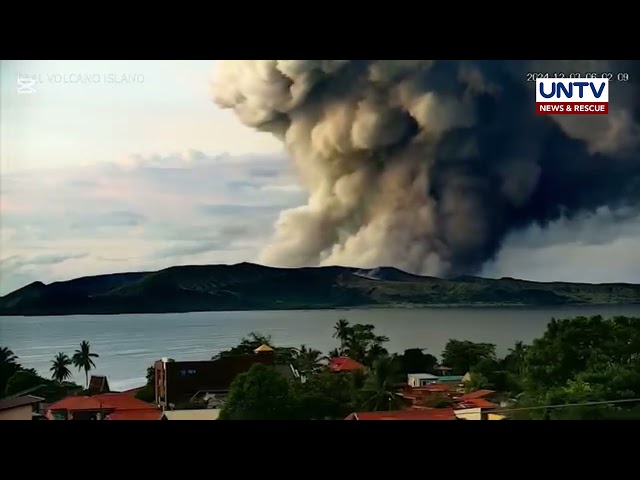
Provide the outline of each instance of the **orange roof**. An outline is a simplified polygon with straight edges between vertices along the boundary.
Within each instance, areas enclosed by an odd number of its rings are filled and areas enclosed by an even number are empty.
[[[328,366],[329,369],[335,372],[342,372],[359,370],[363,370],[365,367],[358,362],[348,357],[341,356],[343,357],[335,357],[330,360]]]
[[[70,396],[48,406],[48,410],[52,411],[59,410],[71,410],[75,411],[80,410],[100,410],[101,408],[105,408],[98,400],[93,397],[81,396]]]
[[[473,399],[468,399],[461,402],[460,405],[463,408],[493,408],[497,407],[497,405],[482,398],[471,398]]]
[[[135,396],[138,392],[144,388],[145,387],[138,387],[134,388],[120,392],[122,394],[130,395],[131,396]]]
[[[263,344],[253,350],[256,353],[266,352],[270,352],[274,351],[274,349],[268,345],[264,344]]]
[[[349,415],[345,420],[455,420],[457,419],[454,413],[453,409],[447,408],[442,409],[415,409],[380,412],[355,412]]]
[[[106,420],[160,420],[162,416],[162,411],[158,408],[153,409],[146,409],[124,410],[117,410],[106,417]]]
[[[460,397],[460,400],[464,401],[466,400],[483,398],[495,393],[494,391],[490,390],[477,390],[479,391],[472,392],[464,395]]]
[[[91,397],[83,396],[70,396],[52,404],[48,408],[48,410],[69,410],[73,411],[84,410],[107,410],[111,409],[116,410],[136,410],[154,408],[152,404],[137,399],[126,393],[104,393],[106,394],[95,395]]]

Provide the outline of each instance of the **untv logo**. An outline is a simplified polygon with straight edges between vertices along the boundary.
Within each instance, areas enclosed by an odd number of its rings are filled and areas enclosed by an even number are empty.
[[[537,78],[536,83],[536,113],[541,115],[550,114],[608,114],[609,90],[609,79],[545,79]]]

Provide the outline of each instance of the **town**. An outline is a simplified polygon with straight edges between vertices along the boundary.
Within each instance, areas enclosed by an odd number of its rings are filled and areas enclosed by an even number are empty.
[[[334,336],[339,346],[327,355],[304,345],[297,348],[279,347],[267,336],[252,332],[236,346],[209,359],[184,361],[163,357],[147,368],[147,384],[127,391],[112,391],[106,376],[89,375],[100,357],[85,340],[71,357],[61,352],[52,361],[50,380],[20,366],[18,358],[6,346],[0,349],[1,386],[5,394],[0,400],[0,420],[253,420],[257,419],[342,420],[484,420],[594,418],[638,418],[637,404],[625,403],[635,399],[633,363],[638,351],[615,347],[615,342],[636,343],[638,336],[637,319],[618,317],[608,320],[595,316],[551,321],[544,336],[530,345],[516,344],[504,358],[497,358],[494,345],[451,339],[439,359],[417,347],[399,354],[389,354],[384,345],[390,340],[376,333],[373,325],[351,324],[345,320],[336,322]],[[85,373],[86,383],[83,387],[68,381],[74,366]],[[603,404],[594,409],[585,404],[594,401]],[[610,376],[602,375],[604,365]],[[591,348],[582,348],[587,339]]]

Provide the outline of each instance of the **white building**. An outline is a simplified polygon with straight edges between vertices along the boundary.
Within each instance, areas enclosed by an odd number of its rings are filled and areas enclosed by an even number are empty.
[[[413,374],[408,374],[408,385],[411,387],[419,387],[429,385],[437,382],[439,377],[435,375],[430,374],[426,373],[415,373]]]

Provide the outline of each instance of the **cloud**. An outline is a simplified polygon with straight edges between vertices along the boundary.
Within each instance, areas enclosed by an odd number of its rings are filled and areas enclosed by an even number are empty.
[[[109,213],[98,214],[94,216],[90,216],[84,215],[82,219],[76,221],[71,224],[71,228],[89,228],[112,227],[132,227],[140,225],[147,221],[147,216],[131,211],[114,211]]]
[[[306,193],[300,189],[286,157],[252,155],[237,156],[189,151],[173,155],[133,156],[121,161],[62,169],[3,174],[0,180],[3,188],[0,206],[0,295],[6,294],[38,279],[46,283],[83,276],[126,271],[154,271],[174,265],[257,261],[257,255],[271,234],[282,209],[306,204]],[[640,281],[640,244],[640,218],[622,210],[601,209],[590,215],[561,220],[543,227],[535,227],[513,233],[506,241],[500,255],[486,266],[483,275],[521,277],[539,280],[608,281]]]
[[[16,255],[0,260],[0,265],[5,268],[19,268],[32,265],[55,265],[69,260],[78,259],[86,257],[89,253],[82,253],[78,254],[50,254],[38,255],[30,257],[25,257]]]
[[[495,278],[504,277],[514,277],[542,281],[573,281],[593,283],[612,282],[640,283],[640,228],[640,215],[636,212],[624,209],[614,211],[607,208],[601,208],[592,213],[580,215],[571,219],[563,218],[544,227],[534,226],[513,233],[506,239],[502,249],[494,259],[485,265],[482,275]]]
[[[301,196],[286,185],[294,185],[295,181],[286,158],[277,156],[213,154],[189,150],[181,153],[162,155],[134,155],[112,162],[60,169],[16,172],[2,175],[3,192],[0,201],[0,249],[4,258],[0,294],[5,294],[35,280],[47,283],[87,275],[131,270],[148,271],[186,263],[233,263],[255,259],[264,239],[272,234],[273,225],[281,209],[299,205]],[[46,263],[58,259],[60,263]]]

